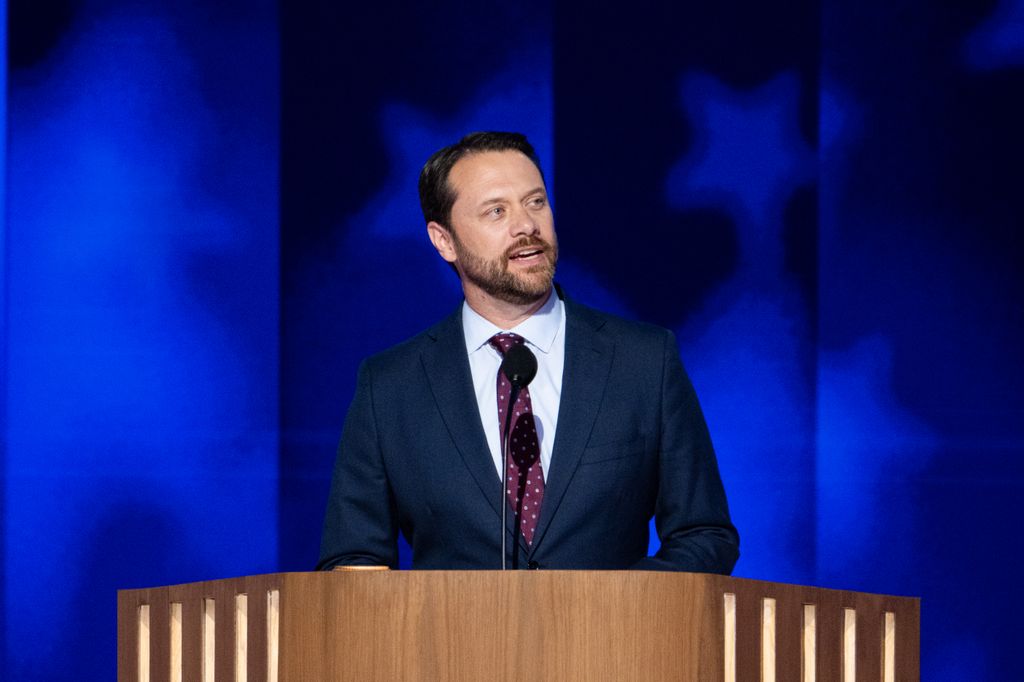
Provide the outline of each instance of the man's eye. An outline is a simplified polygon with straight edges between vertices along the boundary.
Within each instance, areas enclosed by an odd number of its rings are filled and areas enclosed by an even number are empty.
[[[501,216],[504,212],[504,208],[500,206],[495,206],[488,211],[488,214],[492,216]]]
[[[536,197],[530,200],[530,204],[535,207],[543,207],[546,203],[545,197]]]

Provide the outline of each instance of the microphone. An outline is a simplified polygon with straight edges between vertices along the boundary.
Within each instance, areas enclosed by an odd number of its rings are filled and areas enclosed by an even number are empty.
[[[535,356],[523,343],[509,349],[501,363],[500,370],[506,377],[517,392],[528,385],[536,375],[538,368],[537,360]]]
[[[520,391],[529,385],[536,375],[538,369],[537,358],[523,343],[512,347],[505,354],[499,370],[510,382],[511,388],[501,444],[501,467],[502,471],[501,500],[501,564],[502,570],[506,570],[507,552],[507,534],[506,530],[508,502],[506,496],[506,486],[508,482],[508,449],[513,410]],[[518,551],[518,531],[517,529],[516,547]]]

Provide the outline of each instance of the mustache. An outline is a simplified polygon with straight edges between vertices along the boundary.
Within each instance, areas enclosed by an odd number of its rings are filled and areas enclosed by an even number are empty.
[[[525,248],[530,247],[541,249],[544,253],[548,254],[553,251],[552,245],[543,239],[535,237],[521,237],[507,249],[504,255],[506,260],[510,259],[515,251]]]

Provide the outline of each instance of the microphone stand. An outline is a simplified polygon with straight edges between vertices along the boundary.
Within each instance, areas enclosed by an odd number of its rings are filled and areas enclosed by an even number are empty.
[[[502,435],[501,450],[501,535],[502,571],[507,570],[507,517],[508,453],[513,409],[522,389],[530,384],[537,372],[537,359],[525,345],[518,345],[511,348],[505,353],[499,370],[506,378],[510,385],[510,394],[505,423]],[[515,524],[516,550],[513,555],[513,568],[518,568],[519,545],[518,539],[521,520],[518,516]]]
[[[501,545],[502,561],[501,571],[507,570],[507,516],[508,500],[507,496],[508,474],[508,451],[513,408],[521,390],[519,384],[510,382],[511,386],[509,403],[506,412],[506,418],[503,433],[501,456],[502,474],[501,479],[502,483],[501,490],[501,533],[502,541]]]

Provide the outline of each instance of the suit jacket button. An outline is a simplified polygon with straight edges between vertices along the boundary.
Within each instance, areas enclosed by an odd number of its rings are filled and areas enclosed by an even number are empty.
[[[532,560],[528,562],[528,569],[531,570],[537,570],[541,568],[539,563]]]

